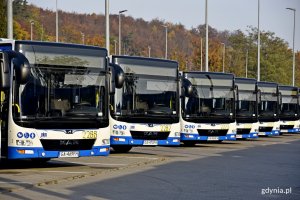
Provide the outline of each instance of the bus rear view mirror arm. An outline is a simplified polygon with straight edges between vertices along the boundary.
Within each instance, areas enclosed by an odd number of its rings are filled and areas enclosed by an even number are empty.
[[[9,57],[7,53],[5,52],[0,52],[0,65],[1,81],[0,86],[2,89],[6,89],[9,88],[9,77],[10,73],[9,69],[10,71],[9,64]]]

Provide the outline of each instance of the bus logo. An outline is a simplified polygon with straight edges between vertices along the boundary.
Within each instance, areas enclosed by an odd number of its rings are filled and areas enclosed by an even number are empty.
[[[66,130],[66,134],[73,134],[73,131],[71,130]]]
[[[70,146],[79,145],[79,141],[75,140],[60,140],[60,145],[65,146]]]
[[[113,125],[114,130],[115,129],[126,130],[127,128],[127,126],[125,125],[115,125],[117,124]]]
[[[47,133],[46,132],[42,132],[40,137],[42,138],[46,138],[47,137]]]
[[[35,133],[30,133],[30,138],[33,139],[35,138]]]
[[[24,138],[28,139],[29,137],[29,133],[27,132],[25,133],[24,134]]]
[[[23,133],[22,132],[18,132],[17,135],[18,138],[22,138],[23,137]]]
[[[148,124],[148,127],[153,127],[155,125],[152,124]]]
[[[158,134],[158,132],[144,132],[144,136],[157,136]]]

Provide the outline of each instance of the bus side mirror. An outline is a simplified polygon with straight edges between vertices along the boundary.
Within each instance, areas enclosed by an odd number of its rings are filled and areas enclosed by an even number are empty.
[[[183,79],[182,82],[182,92],[185,97],[191,97],[193,94],[194,89],[193,88],[192,83],[187,79]]]
[[[111,95],[115,94],[115,88],[117,88],[119,89],[123,87],[125,79],[125,76],[123,71],[121,67],[118,65],[111,63],[109,64],[110,78],[109,91]]]
[[[120,66],[119,65],[115,65],[115,87],[119,89],[123,87],[125,80],[125,76],[124,72]]]
[[[9,74],[10,76],[9,69],[10,71],[9,64],[10,64],[8,54],[4,52],[0,52],[0,72],[1,76],[0,78],[1,80],[0,85],[1,83],[0,87],[3,89],[5,89],[9,88],[9,83],[10,85],[9,78]]]
[[[30,70],[30,66],[29,62],[26,57],[22,54],[18,52],[16,52],[16,56],[13,58],[13,62],[16,75],[16,80],[17,80],[19,84],[26,84],[30,78],[31,73]]]
[[[257,91],[257,102],[258,100],[257,104],[260,104],[261,102],[261,90],[259,88]]]
[[[236,101],[239,101],[239,92],[238,85],[235,85],[235,95]]]
[[[280,91],[278,94],[279,101],[278,99],[278,105],[281,106],[282,102],[282,93]]]

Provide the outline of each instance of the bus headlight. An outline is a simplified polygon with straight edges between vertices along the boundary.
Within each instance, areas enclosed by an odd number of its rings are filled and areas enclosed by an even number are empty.
[[[16,140],[16,145],[19,146],[33,146],[33,142],[30,140]]]
[[[108,139],[103,139],[102,142],[103,144],[108,145],[110,144],[110,140]]]
[[[175,137],[179,137],[180,136],[180,132],[175,132]]]
[[[34,154],[34,150],[25,150],[19,149],[16,151],[20,154]]]

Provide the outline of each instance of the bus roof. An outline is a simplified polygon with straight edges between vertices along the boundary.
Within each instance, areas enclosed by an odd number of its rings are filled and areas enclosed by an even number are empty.
[[[193,71],[189,71],[187,72],[183,72],[183,77],[188,78],[193,78],[191,77],[198,78],[207,78],[209,77],[217,79],[234,79],[234,74],[230,73],[213,72],[207,72]]]
[[[40,46],[44,46],[61,47],[77,48],[86,49],[97,49],[107,51],[105,48],[103,48],[95,46],[83,45],[79,44],[63,43],[49,42],[35,41],[17,40],[15,42],[16,45],[27,45]]]
[[[112,58],[112,62],[115,64],[128,64],[137,65],[156,66],[162,66],[162,65],[167,68],[178,68],[178,62],[176,61],[163,59],[155,58],[142,57],[134,56],[121,56],[113,55]]]
[[[278,87],[278,84],[274,82],[269,82],[260,81],[256,83],[258,84],[257,85],[260,87]]]
[[[235,83],[245,83],[246,84],[247,83],[252,84],[256,84],[257,82],[257,80],[253,78],[248,78],[236,77],[235,79]]]
[[[280,85],[278,86],[279,90],[285,90],[294,91],[298,91],[298,87],[286,85]]]

